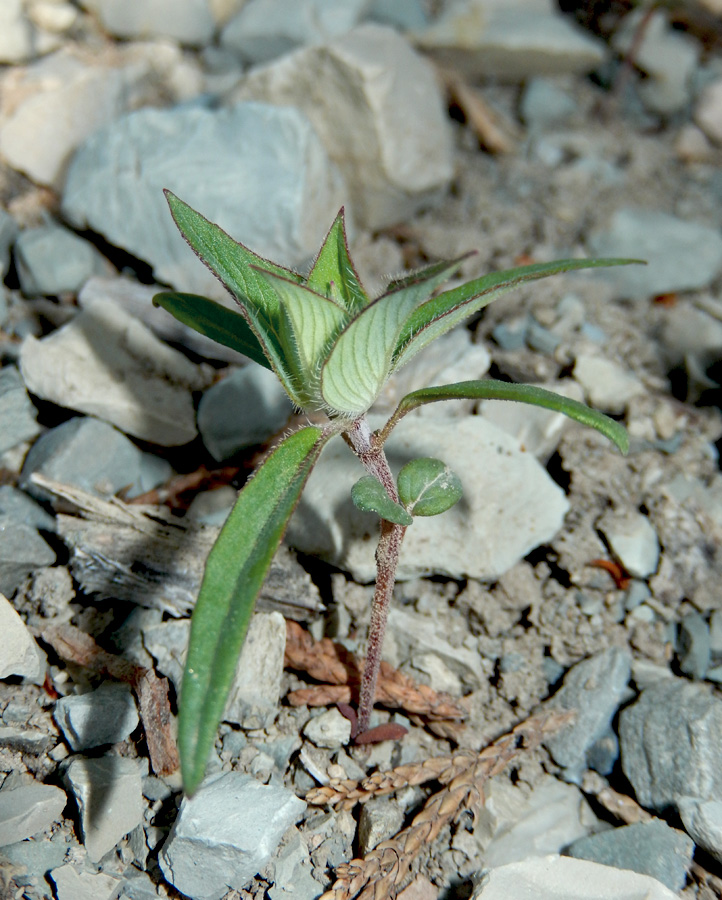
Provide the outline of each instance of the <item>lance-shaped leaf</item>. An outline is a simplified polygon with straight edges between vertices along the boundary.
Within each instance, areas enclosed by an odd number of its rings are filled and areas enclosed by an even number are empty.
[[[190,640],[182,687],[179,715],[179,745],[184,788],[191,794],[203,778],[206,763],[223,713],[255,602],[271,562],[307,479],[329,435],[316,427],[307,427],[290,435],[276,447],[243,489],[208,558],[198,600],[193,613]]]
[[[153,304],[163,308],[174,316],[178,321],[213,340],[242,354],[270,370],[271,364],[266,357],[261,345],[245,319],[242,315],[210,299],[194,294],[174,292],[162,292],[153,296]]]
[[[285,360],[294,371],[297,392],[301,398],[303,408],[319,404],[319,400],[308,394],[308,389],[312,389],[317,381],[320,364],[326,350],[335,336],[347,322],[349,317],[344,308],[332,299],[315,292],[308,287],[270,273],[260,272],[260,276],[276,291],[280,302],[281,314],[280,337]]]
[[[344,210],[342,207],[325,240],[306,281],[308,287],[341,303],[350,315],[361,311],[370,301],[361,284],[349,254],[345,226]]]
[[[418,351],[468,317],[475,313],[506,292],[522,284],[566,271],[641,263],[644,261],[629,259],[573,259],[536,264],[488,274],[433,297],[413,311],[403,326],[394,355],[394,371],[406,364]]]
[[[382,444],[400,419],[407,413],[424,404],[445,400],[473,399],[480,400],[484,399],[507,400],[531,404],[561,413],[585,425],[595,428],[613,442],[625,455],[629,448],[629,438],[626,430],[620,423],[580,402],[533,385],[517,384],[488,379],[484,379],[421,389],[406,395],[384,427],[377,433],[377,440]]]
[[[375,400],[388,377],[393,353],[398,343],[399,333],[413,310],[427,299],[439,285],[449,278],[459,264],[459,259],[434,266],[401,282],[401,286],[371,302],[340,334],[323,367],[321,377],[321,391],[326,405],[333,411],[343,415],[358,416],[367,410]]]
[[[351,493],[352,501],[357,508],[365,512],[374,512],[384,519],[393,523],[404,526],[412,525],[412,517],[401,504],[397,503],[391,498],[382,484],[371,475],[363,477],[352,486]]]
[[[413,516],[434,516],[445,512],[458,502],[462,495],[463,491],[460,479],[443,461],[433,458],[420,458],[409,461],[400,471],[397,479],[399,495],[401,500]]]
[[[184,238],[208,268],[215,274],[238,301],[251,329],[259,342],[274,371],[281,380],[294,403],[300,406],[300,398],[295,396],[292,379],[285,363],[279,339],[280,313],[278,296],[271,286],[262,279],[259,269],[302,283],[303,279],[300,275],[264,259],[233,239],[217,225],[212,223],[167,189],[165,194],[174,220]]]

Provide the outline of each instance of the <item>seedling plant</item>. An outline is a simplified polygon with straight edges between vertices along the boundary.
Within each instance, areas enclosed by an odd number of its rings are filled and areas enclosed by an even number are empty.
[[[394,478],[383,447],[401,417],[424,404],[453,399],[506,399],[558,411],[601,432],[626,453],[629,437],[621,424],[578,402],[534,386],[485,379],[420,389],[405,396],[382,428],[372,432],[366,415],[389,378],[433,341],[514,287],[564,271],[628,264],[632,259],[576,259],[534,264],[487,275],[444,291],[438,290],[458,270],[463,258],[438,263],[391,282],[382,296],[370,297],[361,283],[348,252],[343,210],[337,215],[307,277],[264,259],[239,243],[169,191],[165,191],[172,215],[187,243],[230,292],[238,305],[238,312],[201,296],[174,292],[159,293],[153,300],[182,322],[275,372],[294,405],[323,424],[309,424],[287,435],[274,447],[242,490],[208,558],[194,613],[179,708],[179,745],[183,783],[189,795],[199,786],[224,710],[254,606],[273,557],[310,474],[328,440],[341,435],[366,471],[352,489],[353,504],[380,517],[380,533],[376,556],[377,572],[365,664],[361,683],[356,731],[361,736],[369,731],[383,638],[402,542],[415,517],[441,514],[461,498],[461,481],[440,459],[412,459]]]

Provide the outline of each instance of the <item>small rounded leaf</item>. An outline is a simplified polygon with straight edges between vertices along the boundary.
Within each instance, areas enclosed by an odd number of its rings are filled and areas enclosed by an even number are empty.
[[[462,486],[458,477],[441,460],[430,458],[420,458],[411,461],[402,468],[398,477],[398,488],[400,499],[412,515],[421,516],[432,516],[445,512],[455,504],[462,496]]]
[[[398,525],[407,526],[412,524],[412,518],[406,510],[400,504],[393,501],[381,483],[372,476],[364,476],[354,484],[351,490],[351,497],[356,507],[365,512],[375,512],[382,518]]]

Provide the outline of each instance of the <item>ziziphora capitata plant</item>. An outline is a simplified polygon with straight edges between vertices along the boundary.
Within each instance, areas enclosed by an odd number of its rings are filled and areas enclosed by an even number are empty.
[[[169,191],[165,192],[174,221],[191,248],[228,289],[238,306],[238,312],[201,296],[172,292],[160,293],[153,300],[182,322],[274,371],[295,406],[322,423],[304,426],[284,437],[271,451],[242,490],[210,554],[194,612],[179,709],[179,743],[184,788],[191,794],[202,780],[258,593],[306,482],[326,443],[337,434],[345,439],[367,473],[352,487],[352,500],[359,509],[379,514],[380,522],[376,582],[355,734],[368,736],[385,627],[403,538],[414,517],[440,514],[454,505],[461,496],[461,481],[440,459],[412,459],[394,478],[383,445],[396,424],[407,413],[423,404],[452,399],[507,399],[552,409],[599,430],[625,452],[629,446],[626,431],[619,423],[575,401],[534,386],[484,379],[416,390],[403,398],[384,426],[372,433],[366,415],[390,376],[433,341],[512,288],[560,272],[633,263],[625,259],[575,259],[529,265],[484,276],[444,291],[439,288],[457,272],[464,257],[434,264],[390,283],[382,295],[371,298],[363,287],[348,253],[343,209],[338,214],[307,277],[264,259],[236,241]]]

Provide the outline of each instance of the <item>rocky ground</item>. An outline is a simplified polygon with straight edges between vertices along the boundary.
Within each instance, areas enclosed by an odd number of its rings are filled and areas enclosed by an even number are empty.
[[[453,898],[713,898],[722,895],[722,481],[719,464],[722,333],[722,10],[716,0],[659,5],[613,3],[248,0],[3,0],[0,11],[0,624],[0,895],[17,900],[148,900],[155,897],[449,900]],[[405,419],[388,445],[393,466],[416,454],[439,456],[463,477],[465,500],[444,517],[418,522],[409,531],[389,623],[377,720],[406,726],[404,739],[357,747],[336,702],[349,700],[368,623],[376,523],[351,506],[347,490],[362,472],[342,441],[329,446],[312,477],[263,591],[204,785],[191,800],[181,795],[173,730],[190,614],[208,551],[241,483],[294,414],[274,376],[184,328],[150,303],[159,286],[224,295],[177,235],[162,197],[167,186],[254,250],[285,264],[306,268],[340,205],[347,206],[353,256],[371,287],[430,261],[464,255],[462,276],[560,257],[607,255],[646,259],[649,265],[561,276],[509,294],[416,359],[388,387],[375,412],[381,415],[413,388],[485,376],[545,384],[620,418],[630,431],[631,452],[624,458],[600,436],[555,414],[498,402],[435,404]]]

